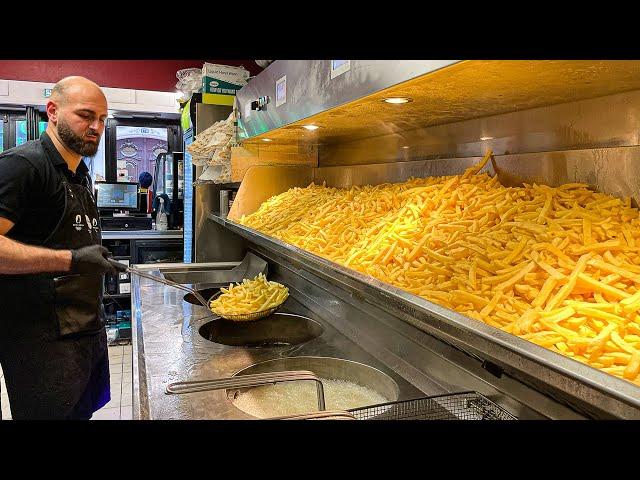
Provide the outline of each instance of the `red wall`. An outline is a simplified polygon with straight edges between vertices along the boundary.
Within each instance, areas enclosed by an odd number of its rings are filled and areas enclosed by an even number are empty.
[[[84,76],[104,87],[162,91],[175,91],[175,85],[177,81],[176,72],[181,69],[195,67],[201,68],[205,60],[0,60],[0,79],[56,83],[61,78],[72,75],[79,75]],[[244,66],[252,76],[263,70],[252,60],[207,60],[207,62],[227,65]]]

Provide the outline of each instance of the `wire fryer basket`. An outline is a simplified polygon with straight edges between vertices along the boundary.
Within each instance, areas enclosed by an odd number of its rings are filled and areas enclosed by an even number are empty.
[[[517,420],[517,418],[478,392],[461,392],[453,394],[448,394],[403,401],[393,402],[347,410],[358,420]]]
[[[265,318],[273,314],[285,302],[289,295],[279,304],[275,306],[268,309],[262,311],[243,314],[221,314],[211,311],[215,314],[221,318],[230,321],[240,322],[245,321],[249,322],[254,321]],[[218,298],[223,292],[220,291],[213,294],[209,300],[209,304],[214,300]]]

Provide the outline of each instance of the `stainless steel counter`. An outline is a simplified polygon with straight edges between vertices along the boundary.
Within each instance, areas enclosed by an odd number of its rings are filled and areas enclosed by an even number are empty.
[[[187,380],[200,380],[227,377],[255,363],[282,357],[303,356],[327,356],[353,360],[372,366],[389,375],[399,386],[400,400],[470,390],[481,392],[520,419],[561,418],[584,418],[570,408],[506,375],[495,375],[476,358],[415,328],[362,298],[299,268],[301,264],[293,263],[257,247],[251,250],[269,261],[269,277],[288,286],[290,294],[281,311],[304,315],[320,323],[324,332],[318,337],[300,345],[265,348],[232,347],[208,341],[198,333],[199,328],[210,320],[206,308],[183,302],[184,292],[134,275],[132,279],[133,339],[133,419],[246,419],[253,418],[235,407],[227,398],[225,390],[178,395],[166,395],[165,390],[168,383]],[[157,276],[166,265],[140,266]],[[184,269],[198,268],[198,264],[191,264]]]
[[[328,356],[358,361],[377,368],[391,376],[396,382],[400,390],[400,400],[425,396],[422,392],[337,330],[316,313],[311,311],[296,300],[297,294],[294,289],[280,311],[303,315],[319,322],[323,328],[323,333],[318,337],[301,345],[266,348],[251,348],[227,346],[211,342],[198,334],[199,328],[212,319],[204,307],[195,306],[183,301],[184,292],[175,288],[165,286],[144,278],[132,275],[133,297],[132,303],[134,326],[132,330],[133,350],[133,419],[248,419],[253,418],[237,408],[227,399],[225,391],[202,392],[180,395],[166,395],[165,390],[167,384],[175,381],[212,379],[231,376],[240,370],[255,363],[280,357],[299,356]],[[158,276],[164,265],[138,266]]]

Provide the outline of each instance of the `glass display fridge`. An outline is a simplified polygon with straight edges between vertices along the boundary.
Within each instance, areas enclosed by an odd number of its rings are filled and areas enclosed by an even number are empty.
[[[174,229],[182,228],[184,220],[184,201],[185,171],[184,156],[182,152],[169,152],[159,154],[156,159],[153,180],[152,189],[154,200],[154,207],[157,203],[158,196],[164,198],[164,202],[170,206],[166,211],[169,218],[169,228]]]

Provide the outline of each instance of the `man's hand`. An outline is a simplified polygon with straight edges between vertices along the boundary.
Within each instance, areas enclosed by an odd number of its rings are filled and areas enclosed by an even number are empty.
[[[70,273],[77,274],[88,274],[93,273],[97,274],[106,273],[116,274],[117,270],[115,266],[107,260],[112,255],[105,247],[98,245],[89,246],[73,250],[71,250],[72,257]]]

